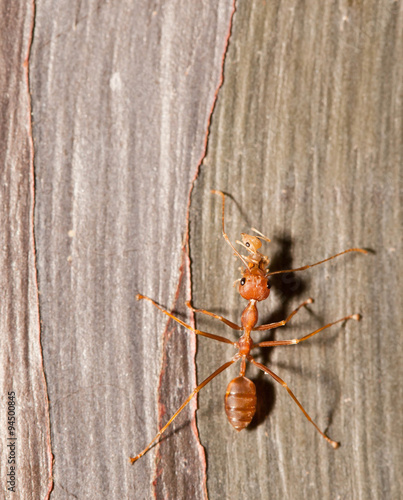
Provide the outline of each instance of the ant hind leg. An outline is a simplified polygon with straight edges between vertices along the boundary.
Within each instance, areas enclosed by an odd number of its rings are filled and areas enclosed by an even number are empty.
[[[329,438],[325,433],[321,431],[317,425],[311,418],[296,397],[286,383],[272,371],[260,363],[256,362],[252,357],[253,356],[248,356],[248,360],[253,364],[266,373],[270,375],[276,381],[282,385],[287,391],[291,397],[298,406],[303,413],[307,419],[315,428],[324,439],[329,442],[330,445],[335,449],[339,448],[339,443]]]
[[[156,443],[164,432],[187,405],[196,394],[206,385],[214,378],[240,358],[237,354],[236,356],[229,361],[220,367],[195,388],[185,401],[164,426],[160,430],[153,439],[147,446],[144,450],[134,457],[129,457],[132,464],[140,458]]]

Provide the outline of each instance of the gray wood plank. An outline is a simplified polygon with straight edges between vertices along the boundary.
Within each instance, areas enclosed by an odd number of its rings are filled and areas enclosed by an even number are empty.
[[[191,240],[193,303],[238,322],[245,303],[231,284],[240,276],[232,252],[221,237],[221,200],[208,192],[211,188],[226,190],[235,201],[228,200],[226,226],[232,242],[253,225],[273,239],[265,248],[272,259],[271,270],[293,267],[315,262],[349,247],[362,245],[374,251],[366,257],[352,254],[289,278],[273,279],[272,295],[259,307],[262,322],[284,319],[296,306],[311,295],[317,301],[306,311],[301,311],[286,328],[275,331],[275,339],[298,338],[324,324],[357,311],[363,315],[362,321],[334,327],[301,345],[276,348],[258,356],[286,381],[314,420],[342,445],[336,452],[316,432],[283,389],[253,368],[248,373],[257,383],[262,404],[259,417],[251,429],[236,433],[226,421],[223,402],[227,383],[238,373],[235,368],[216,378],[200,395],[197,421],[208,462],[207,483],[211,500],[226,498],[397,499],[402,497],[403,430],[402,385],[402,281],[399,273],[402,266],[403,60],[403,15],[401,2],[341,2],[321,4],[314,2],[239,2],[225,69],[225,80],[213,119],[208,154],[192,198]],[[203,339],[198,342],[198,379],[203,379],[233,354],[232,348]],[[236,339],[237,335],[211,319],[197,318],[198,327]]]
[[[34,7],[31,2],[2,2],[0,20],[0,89],[1,115],[0,138],[0,249],[0,288],[1,292],[0,309],[0,362],[1,452],[0,460],[1,498],[26,499],[47,498],[52,485],[52,457],[49,444],[50,438],[48,403],[40,340],[39,306],[35,262],[35,251],[33,226],[34,186],[33,157],[28,76],[28,58],[33,29]]]
[[[54,498],[206,498],[205,454],[196,434],[194,401],[161,444],[132,467],[127,459],[139,452],[154,436],[159,426],[173,413],[195,384],[195,338],[171,323],[167,325],[166,317],[149,304],[135,301],[136,293],[145,293],[191,322],[183,303],[190,298],[189,264],[183,251],[190,186],[203,153],[207,125],[219,81],[232,5],[229,1],[201,4],[185,2],[75,2],[46,0],[38,2],[31,68],[37,197],[36,228],[44,358],[49,391],[54,469]]]
[[[206,485],[210,498],[401,498],[402,439],[401,280],[403,126],[402,121],[402,8],[400,2],[342,2],[320,6],[315,2],[239,2],[225,68],[225,83],[220,91],[209,137],[209,152],[191,195],[190,239],[191,273],[183,253],[189,190],[203,152],[206,127],[219,79],[231,9],[230,1],[215,6],[184,2],[138,3],[52,2],[37,2],[34,43],[30,65],[35,147],[36,199],[35,230],[37,248],[43,349],[49,391],[55,498],[204,498]],[[313,262],[350,246],[362,245],[373,250],[369,256],[350,255],[306,272],[273,281],[272,296],[260,308],[262,321],[281,319],[309,295],[317,302],[301,313],[276,338],[296,337],[351,312],[362,312],[363,322],[336,327],[300,346],[279,348],[258,357],[286,380],[318,425],[343,444],[336,452],[322,440],[284,391],[253,370],[249,372],[258,385],[261,408],[250,429],[237,434],[226,421],[223,404],[226,385],[238,370],[230,369],[201,391],[197,421],[208,467],[192,419],[195,404],[179,418],[160,445],[131,467],[127,457],[138,452],[182,402],[195,384],[194,363],[195,339],[146,303],[135,301],[135,293],[144,292],[191,323],[184,301],[192,295],[193,304],[238,320],[244,304],[232,287],[238,267],[220,233],[220,201],[209,189],[222,188],[234,197],[227,203],[227,229],[233,241],[253,224],[273,239],[267,249],[273,270]],[[25,320],[14,361],[0,366],[21,370],[21,384],[32,384],[22,395],[33,400],[27,419],[33,446],[20,452],[36,470],[25,469],[20,494],[43,498],[49,487],[46,402],[41,366],[30,220],[29,142],[26,129],[12,143],[26,151],[3,185],[3,200],[21,188],[19,212],[4,211],[11,249],[15,249],[26,294],[10,293],[2,304],[3,348],[12,345],[6,307]],[[204,339],[198,341],[197,378],[202,380],[234,352]],[[12,44],[16,58],[2,67],[20,69],[29,35],[31,12],[7,12],[10,19],[18,19],[20,44]],[[215,321],[197,317],[197,327],[237,338]],[[14,260],[6,257],[1,275],[9,291]],[[26,97],[12,100],[5,112],[27,106]],[[16,171],[25,172],[23,189]],[[9,88],[7,72],[1,72],[4,85]],[[28,344],[30,356],[22,356]]]

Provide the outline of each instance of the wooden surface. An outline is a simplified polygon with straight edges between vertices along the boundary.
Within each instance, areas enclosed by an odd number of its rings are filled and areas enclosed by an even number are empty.
[[[76,2],[36,1],[35,27],[29,65],[35,176],[35,226],[32,222],[29,101],[23,65],[32,33],[32,5],[4,11],[2,25],[12,18],[17,45],[2,28],[3,54],[15,54],[2,60],[3,111],[2,142],[2,247],[2,330],[1,361],[2,407],[11,375],[21,401],[21,430],[30,429],[18,449],[18,494],[12,498],[45,498],[53,476],[52,498],[217,499],[229,498],[398,499],[403,495],[401,469],[403,464],[402,323],[402,282],[403,46],[403,10],[401,2],[340,2],[319,7],[317,2],[239,2],[232,20],[232,2]],[[250,429],[237,434],[226,421],[223,402],[227,384],[238,372],[230,368],[200,392],[196,429],[195,402],[179,416],[163,441],[132,467],[127,458],[141,451],[197,383],[205,378],[232,355],[232,348],[204,339],[196,341],[190,333],[170,322],[149,303],[135,301],[136,292],[145,293],[192,325],[193,319],[184,306],[186,300],[238,322],[245,303],[231,285],[239,276],[238,265],[221,235],[221,204],[210,189],[222,189],[232,196],[227,201],[226,229],[233,242],[253,225],[273,239],[265,248],[273,270],[312,263],[354,245],[372,250],[367,256],[351,254],[311,270],[273,280],[272,296],[259,306],[261,322],[284,319],[298,304],[312,295],[316,302],[274,333],[276,339],[296,338],[347,314],[361,312],[363,320],[333,327],[299,346],[279,347],[257,356],[287,382],[318,425],[342,444],[335,452],[316,432],[283,389],[252,368],[247,373],[258,385],[259,412]],[[196,316],[196,327],[237,339],[236,334],[213,319]],[[3,431],[0,471],[5,486],[5,436]],[[212,115],[207,156],[198,172]],[[39,347],[38,290],[44,371]],[[48,417],[54,465],[50,472]],[[50,407],[48,412],[43,373],[46,377]],[[34,228],[37,257],[35,266],[32,239]]]
[[[1,109],[0,146],[0,291],[0,413],[1,445],[0,462],[1,498],[46,498],[52,486],[52,457],[50,447],[49,416],[47,395],[39,333],[40,331],[33,226],[33,194],[34,180],[28,76],[28,58],[32,37],[34,10],[30,2],[3,3],[1,8],[0,49],[0,81]]]

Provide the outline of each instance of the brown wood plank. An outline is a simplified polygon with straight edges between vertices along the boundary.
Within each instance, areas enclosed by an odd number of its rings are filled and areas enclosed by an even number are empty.
[[[238,322],[245,303],[232,286],[239,266],[220,234],[221,200],[208,192],[211,188],[226,190],[235,198],[227,203],[227,231],[233,241],[253,225],[273,239],[265,248],[272,259],[271,270],[315,262],[351,246],[366,246],[375,252],[365,257],[351,254],[293,277],[273,279],[273,292],[267,302],[260,305],[261,321],[281,320],[308,296],[314,297],[317,302],[296,316],[290,325],[275,332],[275,339],[298,338],[326,323],[354,312],[361,312],[364,320],[333,328],[299,346],[277,347],[258,358],[285,379],[315,421],[342,445],[336,452],[319,436],[284,390],[252,367],[248,373],[257,382],[262,405],[258,421],[248,430],[236,433],[226,421],[223,403],[227,383],[238,373],[235,367],[216,379],[200,394],[197,420],[208,463],[208,490],[211,498],[362,499],[401,498],[403,493],[401,471],[403,461],[402,352],[402,228],[403,100],[403,14],[401,2],[239,2],[225,70],[225,80],[213,119],[208,154],[192,198],[191,239],[193,303]],[[202,338],[198,345],[198,379],[204,378],[233,354],[232,348]],[[197,327],[236,338],[236,334],[211,319],[197,318]],[[260,332],[254,338],[268,338]]]
[[[1,102],[0,151],[0,245],[1,249],[0,258],[0,348],[1,454],[0,458],[1,498],[26,499],[47,498],[52,485],[52,457],[49,444],[50,439],[48,403],[40,340],[39,308],[36,275],[33,224],[34,188],[33,156],[28,75],[28,59],[33,30],[34,8],[32,2],[2,2],[0,20],[0,88]]]

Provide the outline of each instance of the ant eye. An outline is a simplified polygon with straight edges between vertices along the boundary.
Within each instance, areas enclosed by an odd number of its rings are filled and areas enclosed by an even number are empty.
[[[250,247],[250,243],[248,242],[246,242],[245,246],[249,248]]]
[[[245,278],[242,278],[240,282],[241,286],[243,286],[245,284],[246,280]]]
[[[270,289],[271,288],[271,284],[268,280],[267,282],[267,288]]]

